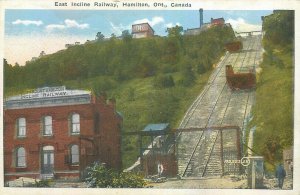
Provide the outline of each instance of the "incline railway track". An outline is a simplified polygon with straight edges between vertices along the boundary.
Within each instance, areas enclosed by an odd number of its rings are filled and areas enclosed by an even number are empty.
[[[225,65],[232,64],[233,68],[239,70],[257,65],[259,59],[257,54],[261,52],[260,36],[247,37],[244,41],[244,51],[230,54],[227,52],[210,78],[207,85],[191,106],[187,112],[179,127],[180,128],[202,127],[207,128],[211,126],[236,125],[243,128],[245,119],[249,113],[254,100],[254,91],[242,91],[232,92],[226,84],[225,73]],[[201,177],[213,175],[220,175],[222,171],[220,159],[220,144],[215,144],[220,142],[219,130],[209,130],[203,131],[180,133],[177,141],[178,171],[181,176],[192,176]],[[234,141],[235,137],[235,131],[228,131],[224,137],[224,147],[229,151],[223,155],[233,158],[238,157],[231,151],[236,150],[236,145]],[[237,169],[234,167],[227,167],[227,169]]]

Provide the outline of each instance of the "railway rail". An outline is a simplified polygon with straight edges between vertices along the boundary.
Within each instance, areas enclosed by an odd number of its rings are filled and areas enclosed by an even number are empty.
[[[261,50],[260,40],[260,36],[251,36],[244,39],[244,50],[238,53],[231,54],[227,52],[210,78],[207,85],[202,92],[193,103],[187,112],[179,127],[180,128],[203,127],[229,125],[237,125],[242,128],[245,126],[245,118],[249,115],[254,99],[254,91],[248,91],[232,92],[226,84],[224,67],[228,64],[232,64],[234,68],[241,70],[244,66],[249,67],[258,64]],[[221,148],[219,144],[215,144],[220,142],[219,130],[207,130],[209,131],[186,132],[179,134],[177,142],[178,171],[181,176],[197,176],[202,177],[212,175],[220,175],[225,170],[222,170],[220,159]],[[223,140],[228,151],[225,151],[224,156],[235,158],[237,156],[232,156],[235,144],[232,140],[234,136],[234,132],[227,131]],[[234,166],[233,170],[237,169]]]

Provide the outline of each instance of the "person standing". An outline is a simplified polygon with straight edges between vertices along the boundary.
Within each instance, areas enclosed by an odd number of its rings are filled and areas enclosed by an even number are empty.
[[[289,167],[291,174],[292,179],[293,177],[293,161],[290,161],[289,163]]]
[[[286,170],[285,172],[283,165],[281,163],[277,166],[276,171],[276,178],[278,178],[278,185],[281,190],[283,186],[284,179],[286,176]]]
[[[162,164],[159,162],[158,165],[158,176],[161,177],[163,170],[164,169]]]

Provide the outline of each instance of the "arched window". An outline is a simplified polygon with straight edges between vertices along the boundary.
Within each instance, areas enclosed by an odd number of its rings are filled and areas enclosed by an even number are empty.
[[[71,164],[78,164],[79,162],[79,146],[77,145],[72,145],[70,148],[70,154],[71,160]]]
[[[52,116],[45,116],[43,119],[43,134],[47,136],[48,135],[52,135]]]
[[[74,134],[79,134],[80,132],[80,115],[76,113],[73,113],[71,116],[71,133]]]
[[[24,118],[18,118],[17,121],[17,136],[20,137],[25,137],[26,135],[26,119]]]
[[[17,147],[16,154],[16,166],[19,167],[26,167],[26,153],[24,148],[23,147],[19,147],[18,149]]]

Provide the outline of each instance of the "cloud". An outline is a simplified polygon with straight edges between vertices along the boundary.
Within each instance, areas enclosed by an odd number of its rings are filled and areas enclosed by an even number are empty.
[[[168,23],[165,25],[167,28],[171,28],[177,25],[177,26],[181,26],[181,24],[177,22],[178,23],[174,24],[171,22],[172,23]]]
[[[234,19],[229,18],[231,19],[226,20],[226,23],[230,23],[232,27],[234,30],[234,31],[238,32],[242,32],[257,31],[261,30],[261,25],[257,25],[248,23],[242,18]]]
[[[12,24],[17,25],[21,24],[26,26],[30,25],[34,25],[39,26],[43,24],[44,23],[40,20],[37,21],[33,20],[25,20],[17,19],[16,21],[12,22]]]
[[[115,35],[119,35],[123,32],[122,31],[131,29],[131,25],[128,25],[126,26],[122,24],[116,25],[111,22],[110,21],[111,31],[111,32],[115,34]]]
[[[65,22],[67,28],[77,28],[82,29],[89,28],[89,24],[86,23],[82,24],[77,23],[75,20],[66,19]]]
[[[85,23],[84,24],[80,24],[75,20],[66,19],[65,21],[64,19],[64,24],[51,24],[46,26],[46,30],[49,31],[58,30],[62,30],[70,28],[84,29],[89,28],[89,24]]]
[[[154,26],[161,23],[165,23],[163,22],[165,21],[163,17],[156,16],[151,19],[153,20],[150,20],[146,18],[134,21],[133,24],[145,23],[149,23],[149,25],[153,27]]]

